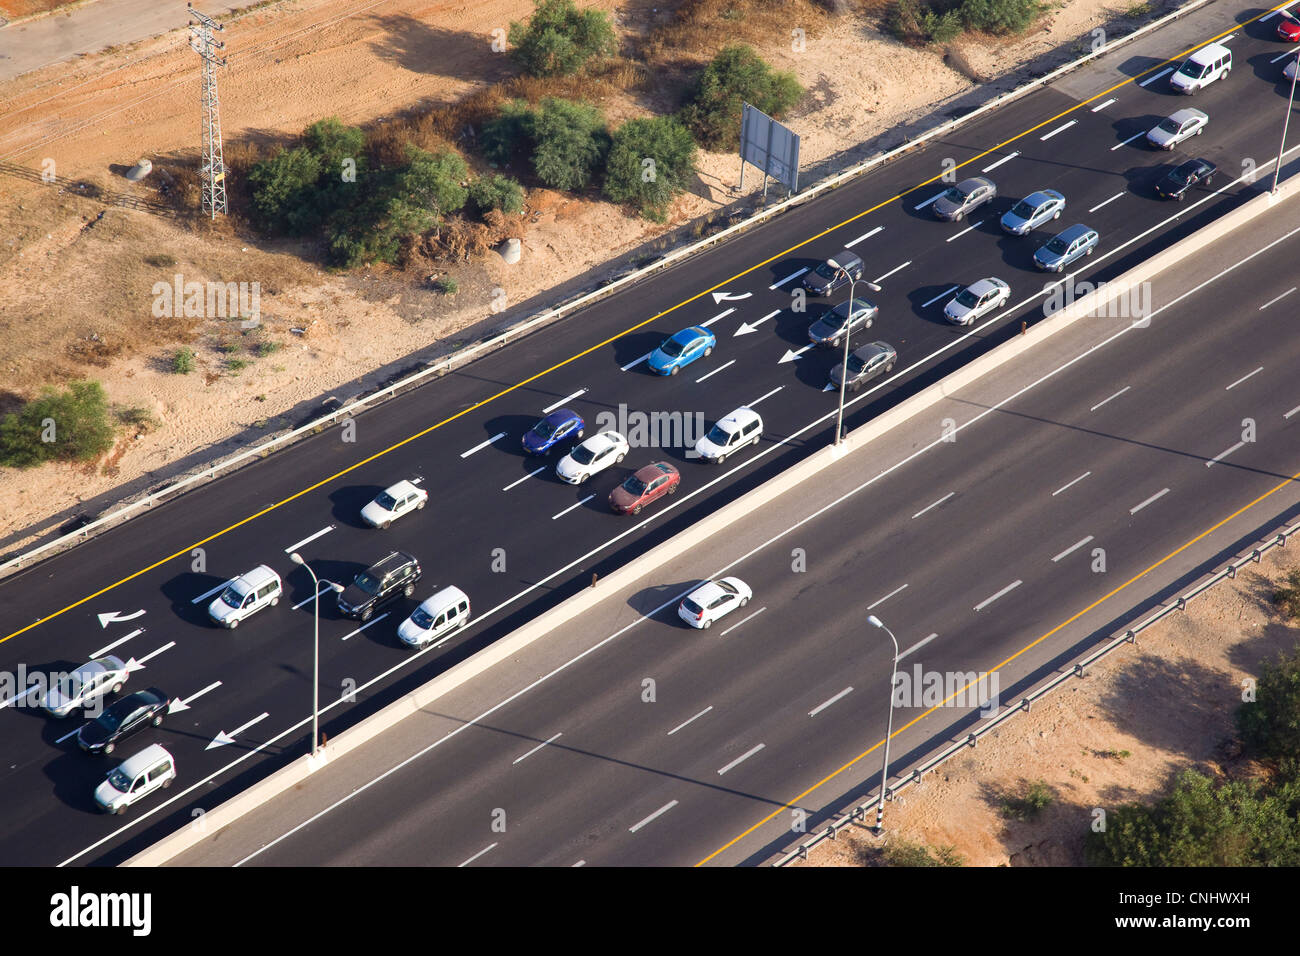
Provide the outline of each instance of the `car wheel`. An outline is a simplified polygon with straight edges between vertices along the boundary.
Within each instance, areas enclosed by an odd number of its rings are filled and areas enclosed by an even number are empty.
[[[229,629],[234,629],[238,627],[239,623],[239,618],[232,618],[228,625]]]
[[[425,500],[421,500],[416,506],[416,510],[422,510],[425,506],[426,502]]]
[[[670,372],[670,376],[676,376],[680,370],[679,366],[673,366]]]
[[[363,622],[370,620],[373,614],[373,607],[368,607],[363,610],[360,618]]]
[[[617,455],[615,460],[615,464],[619,464],[623,462],[625,456],[624,452]]]
[[[713,349],[712,346],[709,346],[704,349],[703,356],[708,358],[711,354]]]
[[[719,455],[716,459],[716,463],[720,465],[724,462],[727,457],[725,453]]]
[[[675,494],[678,486],[677,484],[672,484],[668,489],[667,494],[671,495]]]
[[[642,507],[640,504],[636,504],[631,511],[631,514],[635,515],[639,515],[642,511]]]
[[[702,629],[706,629],[706,630],[710,628],[712,623],[712,619],[706,619],[702,625]]]
[[[1212,186],[1213,178],[1212,176],[1207,176],[1204,181],[1204,185],[1208,188]]]
[[[841,343],[841,339],[837,337],[830,342],[832,348],[838,348]]]
[[[584,483],[589,477],[589,475],[583,474],[578,475],[576,480],[576,484],[580,485]]]
[[[960,222],[965,214],[959,211],[953,215],[952,222]]]
[[[273,607],[279,604],[278,603],[279,599],[278,596],[271,600],[270,605]]]
[[[1221,79],[1226,80],[1229,76],[1232,68],[1226,68],[1222,74]]]
[[[1059,219],[1061,215],[1061,210],[1057,210],[1054,215],[1052,219]]]
[[[412,596],[415,590],[415,585],[412,583],[405,586],[403,590],[404,596],[408,598]]]
[[[380,528],[386,530],[391,527],[391,520],[386,520],[381,523]]]
[[[864,329],[872,327],[873,322],[873,318],[867,318],[863,326]]]
[[[742,597],[739,603],[739,607],[743,608],[743,607],[747,605],[749,599],[746,597]]]
[[[1185,194],[1180,192],[1175,197],[1178,202],[1182,202],[1185,198]]]
[[[123,686],[123,682],[119,682],[114,684],[111,690],[114,694],[120,693]]]
[[[121,815],[125,811],[125,806],[119,805],[113,811],[114,815]]]
[[[1091,256],[1093,253],[1095,247],[1090,247],[1090,248],[1086,250],[1085,255],[1086,256]]]
[[[115,744],[110,742],[103,747],[103,753],[106,755],[113,753],[115,749]]]
[[[580,439],[582,438],[584,434],[584,430],[580,429],[577,433],[577,438]]]
[[[163,783],[161,788],[165,789],[169,788],[172,782],[172,778],[167,778]]]
[[[151,722],[154,727],[157,727],[161,725],[163,721],[163,717],[162,714],[157,714],[152,718]]]
[[[892,361],[885,366],[885,373],[887,374],[893,370],[894,364]]]
[[[1203,131],[1204,127],[1203,126],[1199,128],[1196,131],[1195,135],[1196,135],[1200,136]]]
[[[860,380],[855,380],[850,387],[852,392],[856,393],[860,391],[862,384]]]

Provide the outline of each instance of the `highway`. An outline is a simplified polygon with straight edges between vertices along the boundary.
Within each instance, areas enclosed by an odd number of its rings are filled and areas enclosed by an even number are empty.
[[[359,418],[353,442],[334,428],[0,583],[5,622],[0,669],[64,670],[106,648],[148,663],[130,686],[158,686],[190,705],[149,736],[173,749],[181,774],[179,792],[112,820],[96,815],[89,795],[106,770],[64,738],[76,725],[54,722],[16,701],[6,708],[4,779],[14,807],[0,824],[0,862],[38,864],[116,862],[302,752],[311,690],[311,578],[287,558],[295,545],[321,577],[342,583],[395,547],[409,550],[424,564],[420,593],[359,629],[322,601],[321,686],[327,734],[342,729],[613,569],[827,442],[835,395],[822,391],[833,357],[803,349],[816,306],[795,313],[789,291],[804,269],[848,244],[869,263],[866,278],[880,282],[880,319],[858,343],[884,338],[899,350],[899,367],[885,387],[853,401],[846,420],[853,427],[1038,318],[1048,291],[1029,259],[1050,231],[1019,240],[1002,235],[995,221],[1020,196],[1043,186],[1063,191],[1069,205],[1058,226],[1082,220],[1101,232],[1101,246],[1076,273],[1093,281],[1117,274],[1261,189],[1238,176],[1245,160],[1262,169],[1275,150],[1287,92],[1277,82],[1286,50],[1267,23],[1232,28],[1245,7],[1216,6],[1098,62],[1057,88],[1042,90],[878,171]],[[759,409],[767,424],[762,445],[717,469],[686,458],[686,442],[634,450],[625,463],[578,489],[565,485],[519,450],[519,437],[545,408],[564,404],[594,423],[599,413],[678,413],[706,424],[745,403]],[[1171,94],[1161,78],[1142,86],[1125,80],[1198,42],[1232,30],[1234,75],[1193,98],[1212,118],[1206,133],[1168,156],[1143,147],[1139,134],[1190,100]],[[393,634],[417,601],[446,583],[462,587],[473,600],[475,623],[448,643],[413,656]],[[266,562],[286,579],[287,598],[230,633],[210,627],[203,609],[224,581]],[[1001,191],[991,210],[957,225],[935,222],[926,209],[946,159],[962,163],[958,177],[987,171]],[[634,520],[609,514],[604,498],[630,469],[666,457],[683,469],[682,490]],[[956,286],[993,274],[1012,284],[1012,305],[988,322],[963,330],[943,322],[941,308]],[[720,341],[715,352],[673,379],[654,377],[639,361],[667,335],[690,324],[708,324]],[[431,494],[430,507],[382,532],[361,527],[358,509],[393,480],[418,477]],[[1154,199],[1149,186],[1171,164],[1196,154],[1212,159],[1225,175],[1180,205]]]

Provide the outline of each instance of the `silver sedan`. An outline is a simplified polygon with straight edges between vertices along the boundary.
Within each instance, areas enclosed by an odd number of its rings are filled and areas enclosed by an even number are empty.
[[[997,195],[996,185],[990,180],[984,177],[972,177],[945,191],[931,206],[936,217],[943,220],[956,222],[982,205],[994,199]]]

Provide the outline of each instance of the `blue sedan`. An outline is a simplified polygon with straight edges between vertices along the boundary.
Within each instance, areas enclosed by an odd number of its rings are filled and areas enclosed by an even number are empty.
[[[1065,197],[1055,190],[1045,189],[1030,194],[1020,201],[1001,218],[1000,223],[1003,230],[1013,235],[1024,235],[1051,220],[1059,218],[1065,207]]]
[[[582,438],[585,426],[584,420],[574,411],[567,409],[561,409],[547,415],[523,435],[522,444],[526,453],[544,455],[559,442],[568,438],[578,439]]]
[[[1059,272],[1082,256],[1090,256],[1098,244],[1099,236],[1097,232],[1082,224],[1076,224],[1061,232],[1038,250],[1034,256],[1034,263],[1040,270]]]
[[[716,343],[716,337],[708,329],[701,327],[691,327],[678,332],[667,339],[650,356],[647,364],[652,371],[662,375],[675,375],[684,367],[697,359],[710,355]]]

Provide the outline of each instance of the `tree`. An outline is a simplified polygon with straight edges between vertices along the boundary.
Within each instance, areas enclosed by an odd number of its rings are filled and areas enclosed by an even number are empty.
[[[1264,663],[1257,685],[1256,701],[1242,704],[1237,713],[1237,725],[1247,746],[1256,754],[1266,759],[1280,761],[1300,759],[1300,649],[1295,649],[1288,655],[1281,655],[1275,663]]]
[[[695,172],[696,145],[689,131],[670,117],[630,119],[614,133],[606,165],[604,192],[612,201],[632,203],[648,218],[663,222],[668,207],[676,196],[686,188],[688,178]]]
[[[63,392],[47,387],[40,396],[0,420],[0,465],[19,468],[32,467],[51,460],[72,461],[94,460],[112,447],[115,429],[102,386],[96,381],[71,382]]]
[[[698,75],[685,105],[680,112],[680,120],[695,134],[696,140],[712,150],[735,149],[738,145],[743,102],[747,102],[771,116],[778,119],[802,97],[803,90],[793,73],[773,71],[750,46],[734,44],[724,48]]]
[[[617,42],[607,14],[598,10],[579,11],[572,0],[538,0],[536,10],[526,26],[517,22],[511,22],[508,36],[513,59],[530,75],[540,77],[571,75],[583,68],[592,58],[611,55],[617,51]]]
[[[532,160],[535,174],[542,183],[555,189],[580,190],[588,186],[608,151],[610,139],[603,116],[598,109],[587,104],[546,97],[534,117],[532,128],[535,144]]]
[[[309,149],[301,146],[287,151],[281,148],[270,158],[254,165],[248,176],[254,217],[259,227],[270,233],[298,234],[310,228],[313,218],[319,218],[310,207],[313,192],[321,171],[320,159]]]
[[[480,217],[494,209],[511,214],[517,214],[523,210],[523,189],[515,179],[499,174],[495,174],[474,180],[468,190],[470,203],[475,207]]]
[[[493,162],[502,165],[510,164],[522,157],[531,155],[533,144],[534,112],[525,101],[512,100],[502,104],[497,116],[485,123],[479,142],[486,157]]]

